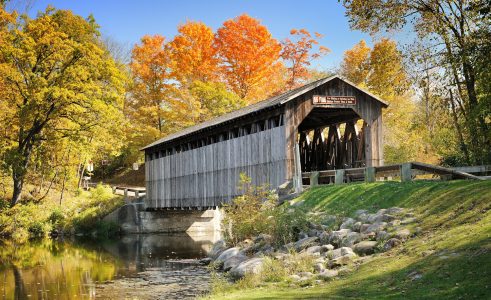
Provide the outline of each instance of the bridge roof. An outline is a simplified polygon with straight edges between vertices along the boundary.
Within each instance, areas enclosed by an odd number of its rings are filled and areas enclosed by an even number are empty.
[[[332,80],[337,79],[341,80],[352,86],[371,97],[382,104],[383,107],[387,107],[388,103],[376,96],[363,89],[358,87],[353,83],[338,75],[335,75],[326,77],[276,96],[267,99],[226,114],[201,123],[184,129],[175,133],[166,136],[140,149],[143,150],[151,148],[160,144],[169,142],[173,140],[205,130],[239,118],[266,109],[282,105],[294,99],[299,96],[312,90]]]

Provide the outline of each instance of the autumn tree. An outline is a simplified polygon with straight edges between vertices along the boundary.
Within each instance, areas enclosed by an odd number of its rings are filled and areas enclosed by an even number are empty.
[[[423,41],[426,48],[437,59],[436,64],[432,67],[446,74],[442,85],[447,91],[441,99],[447,101],[457,109],[451,111],[463,128],[464,143],[471,153],[464,163],[483,163],[491,161],[491,137],[489,121],[489,110],[484,109],[483,102],[486,98],[480,92],[480,78],[485,77],[487,73],[480,73],[478,65],[484,61],[489,61],[489,57],[483,60],[478,49],[482,49],[489,45],[489,30],[490,26],[489,1],[485,0],[478,1],[460,0],[377,0],[373,1],[349,0],[344,0],[343,3],[347,10],[347,14],[350,19],[352,28],[372,33],[407,28],[415,31],[419,40]],[[457,123],[454,129],[458,131]]]
[[[97,131],[112,127],[113,119],[121,110],[123,89],[122,82],[122,75],[109,55],[102,45],[95,21],[90,17],[86,20],[68,11],[49,8],[35,19],[31,19],[26,16],[9,21],[8,27],[2,36],[3,41],[0,45],[0,77],[6,89],[4,97],[0,99],[2,106],[11,106],[11,112],[2,120],[2,124],[10,124],[10,130],[5,133],[5,137],[9,142],[5,160],[5,167],[11,172],[13,181],[13,191],[11,206],[15,205],[20,197],[32,158],[45,146],[60,139],[72,140],[81,143],[89,143],[85,137]]]
[[[261,86],[267,83],[271,76],[276,71],[280,64],[278,61],[280,55],[281,47],[280,43],[274,39],[268,29],[258,20],[244,14],[233,19],[225,21],[222,26],[218,29],[216,34],[215,43],[221,63],[221,68],[224,78],[233,91],[241,97],[249,102],[254,102],[260,100],[265,96],[257,93]]]
[[[290,32],[293,38],[286,38],[282,43],[282,48],[281,57],[287,64],[288,73],[287,88],[292,89],[300,85],[304,84],[310,79],[308,67],[311,65],[312,61],[321,57],[330,52],[328,48],[324,46],[319,46],[318,40],[323,36],[315,31],[314,36],[305,29],[292,29]],[[318,49],[314,49],[314,47],[318,47]]]
[[[341,74],[357,85],[361,86],[366,87],[366,82],[368,78],[368,73],[370,69],[369,57],[371,50],[367,45],[365,41],[362,40],[352,48],[344,52],[343,61],[341,65]]]
[[[216,50],[214,46],[214,34],[211,28],[201,22],[193,22],[189,21],[178,27],[178,33],[170,43],[170,49],[173,60],[173,74],[182,84],[187,85],[196,80],[204,82],[217,80],[218,62],[216,55]]]
[[[397,45],[394,41],[387,39],[382,39],[375,43],[371,50],[364,42],[360,42],[351,49],[346,51],[342,64],[341,73],[349,80],[365,88],[389,102],[389,106],[384,112],[384,149],[386,162],[391,163],[415,160],[418,156],[421,145],[421,139],[413,129],[413,119],[416,108],[408,91],[408,75],[403,63],[402,53],[397,49]]]

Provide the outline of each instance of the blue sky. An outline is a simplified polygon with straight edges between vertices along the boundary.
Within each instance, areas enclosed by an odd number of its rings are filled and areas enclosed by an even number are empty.
[[[117,41],[131,45],[137,43],[144,34],[160,34],[170,38],[176,34],[176,26],[188,20],[195,20],[202,21],[216,30],[226,20],[245,13],[261,20],[263,24],[267,26],[275,38],[280,40],[288,36],[291,28],[305,28],[311,32],[315,31],[325,35],[320,44],[329,47],[332,52],[322,59],[315,62],[313,66],[322,69],[332,69],[338,66],[345,50],[349,49],[363,38],[370,44],[370,36],[359,31],[350,30],[348,20],[344,15],[345,11],[341,4],[336,0],[280,0],[232,0],[228,1],[208,0],[204,1],[190,0],[158,1],[139,0],[135,1],[122,0],[118,1],[100,0],[33,0],[30,14],[35,16],[36,12],[45,9],[48,4],[60,9],[70,9],[75,13],[85,17],[92,13],[100,26],[103,34],[110,36]]]

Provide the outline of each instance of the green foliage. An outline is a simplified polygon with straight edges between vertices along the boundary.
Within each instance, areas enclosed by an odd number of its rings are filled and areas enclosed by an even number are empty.
[[[239,187],[243,191],[243,195],[235,198],[231,204],[224,207],[223,229],[225,229],[224,238],[230,243],[234,245],[248,238],[252,238],[261,233],[270,234],[277,245],[288,243],[296,239],[298,233],[302,230],[307,228],[308,218],[305,210],[298,208],[285,205],[277,206],[277,196],[265,186],[255,186],[251,184],[251,179],[244,174],[240,174],[240,180]]]

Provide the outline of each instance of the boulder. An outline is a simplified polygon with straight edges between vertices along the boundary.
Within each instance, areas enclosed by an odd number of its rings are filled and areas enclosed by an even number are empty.
[[[243,277],[247,274],[257,274],[261,271],[263,266],[264,260],[263,258],[252,258],[242,262],[238,265],[230,270],[229,274],[234,278],[238,279]]]
[[[214,243],[212,248],[208,254],[209,257],[213,259],[215,259],[226,249],[226,245],[224,240],[218,240],[218,241]]]
[[[383,247],[384,251],[387,251],[403,243],[402,242],[402,241],[396,238],[392,238],[388,240],[387,240],[384,245]]]
[[[398,239],[404,241],[409,238],[410,234],[411,234],[409,230],[407,229],[401,229],[397,231],[393,234],[393,237]]]
[[[329,238],[329,242],[331,243],[339,246],[343,238],[346,237],[349,232],[351,232],[351,230],[349,229],[339,229],[341,230],[331,232]]]
[[[359,254],[360,255],[367,255],[372,254],[374,253],[376,249],[377,243],[376,241],[363,241],[354,245],[353,249],[355,253]]]
[[[330,227],[332,227],[337,221],[337,217],[333,215],[324,215],[320,220],[320,224]]]
[[[319,253],[320,255],[320,251],[321,253],[322,247],[320,246],[313,246],[309,247],[303,250],[301,253],[305,253],[310,254]]]
[[[352,229],[352,226],[357,222],[354,219],[350,218],[346,218],[342,224],[340,225],[340,229]]]
[[[301,277],[299,275],[295,274],[291,275],[290,274],[289,278],[294,281],[300,281],[301,279]]]
[[[255,237],[254,239],[254,243],[264,243],[271,244],[273,240],[273,238],[272,236],[267,234],[262,233]]]
[[[335,259],[329,261],[329,265],[331,268],[336,267],[337,267],[349,264],[353,261],[353,259],[357,257],[358,256],[354,253],[348,253],[348,254],[341,256]]]
[[[354,254],[353,250],[349,247],[342,247],[337,249],[329,251],[328,253],[328,257],[331,259],[336,259],[340,257],[345,255],[349,255]]]
[[[237,266],[242,262],[248,259],[248,257],[240,253],[236,255],[231,257],[226,260],[225,261],[223,265],[223,270],[226,271],[227,271]]]
[[[314,268],[315,272],[320,273],[324,271],[325,269],[325,267],[323,263],[316,263],[314,266]]]
[[[383,214],[377,217],[376,221],[379,222],[388,222],[392,221],[397,218],[396,217],[390,214],[384,213],[386,214]]]
[[[387,226],[390,227],[395,227],[400,225],[401,224],[401,220],[397,219],[395,219],[393,220],[389,222],[388,222]]]
[[[295,241],[294,247],[297,252],[299,252],[302,250],[311,246],[317,245],[318,243],[319,238],[317,237],[307,237],[302,239],[301,239],[296,242]]]
[[[362,240],[362,234],[361,234],[357,232],[349,232],[342,240],[340,244],[341,246],[346,247],[350,247],[354,245],[356,243]]]
[[[372,232],[377,233],[380,231],[385,230],[387,226],[387,223],[385,222],[377,222],[372,224],[364,231],[360,231],[363,233],[368,233]]]
[[[359,231],[360,233],[364,233],[368,231],[367,230],[371,225],[372,224],[365,223],[361,225]]]
[[[330,270],[326,269],[317,276],[320,278],[326,280],[333,278],[337,276],[338,276],[338,271],[334,270]]]
[[[240,242],[237,246],[241,248],[247,248],[253,245],[255,243],[250,239],[245,239],[244,241]]]
[[[385,231],[379,231],[376,235],[376,240],[379,241],[385,240],[389,239],[390,235],[390,234]]]
[[[354,214],[355,218],[359,218],[360,216],[368,213],[368,211],[363,209],[360,209],[356,211],[355,212]]]
[[[208,265],[213,261],[212,258],[208,257],[204,258],[203,258],[199,260],[199,263],[202,265]]]
[[[321,248],[321,253],[326,252],[330,250],[333,250],[334,248],[334,246],[330,244],[325,244],[327,245],[322,245]]]
[[[414,217],[411,217],[407,218],[401,221],[401,225],[406,225],[416,222],[416,218]]]
[[[230,248],[224,251],[216,258],[215,262],[220,263],[218,264],[223,263],[228,259],[238,254],[240,250],[240,248],[238,247],[232,247],[234,248]]]
[[[296,274],[302,278],[309,278],[313,276],[313,273],[309,272],[300,272]]]
[[[330,243],[329,242],[330,236],[330,232],[326,231],[324,231],[319,235],[319,239],[322,244]]]
[[[398,215],[403,213],[404,212],[404,208],[396,207],[390,207],[392,208],[388,208],[386,212],[389,214],[391,214]]]
[[[358,222],[354,223],[351,229],[354,231],[359,232],[362,225],[362,223],[361,222]]]

